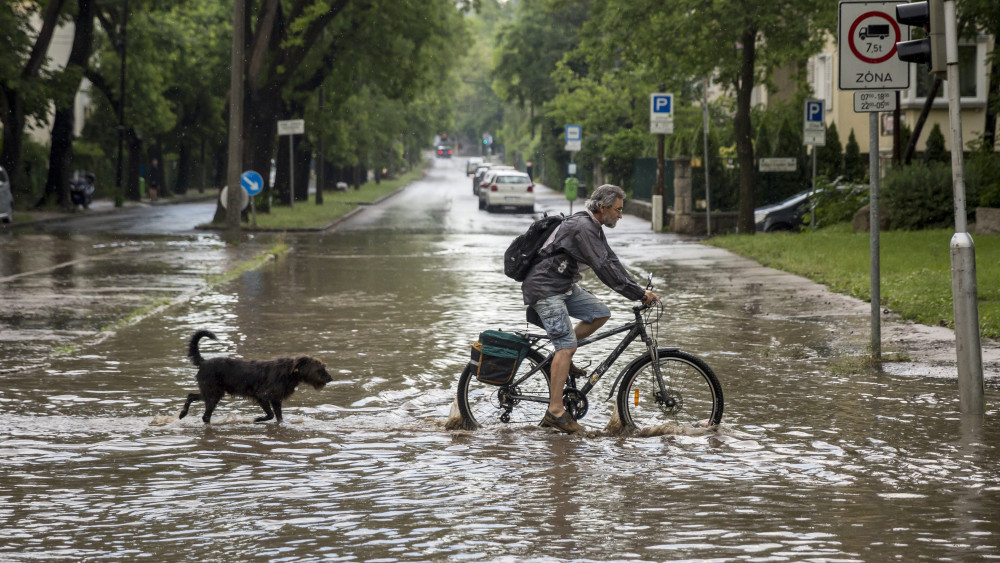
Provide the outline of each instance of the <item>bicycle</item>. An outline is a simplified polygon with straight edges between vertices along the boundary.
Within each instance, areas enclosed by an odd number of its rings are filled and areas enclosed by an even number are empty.
[[[635,320],[580,340],[577,348],[626,332],[624,338],[590,375],[582,387],[578,387],[576,377],[569,375],[563,394],[564,406],[577,422],[584,418],[589,408],[588,395],[632,342],[640,338],[648,350],[622,368],[613,384],[606,400],[610,400],[617,388],[616,409],[622,429],[628,432],[666,425],[713,427],[721,422],[724,406],[722,387],[716,375],[702,359],[676,348],[657,346],[658,323],[663,314],[663,304],[632,306]],[[465,428],[471,430],[515,424],[539,424],[549,404],[549,369],[554,353],[542,354],[549,337],[524,331],[512,331],[528,339],[531,347],[510,383],[500,386],[480,382],[476,377],[476,364],[470,361],[458,379],[457,402]],[[653,326],[652,336],[646,326]]]

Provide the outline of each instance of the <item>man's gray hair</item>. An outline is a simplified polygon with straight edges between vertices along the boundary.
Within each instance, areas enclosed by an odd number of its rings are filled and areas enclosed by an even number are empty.
[[[607,184],[603,184],[594,190],[590,197],[586,202],[586,208],[593,213],[599,213],[601,206],[612,208],[618,198],[625,200],[626,195],[623,189],[618,186]]]

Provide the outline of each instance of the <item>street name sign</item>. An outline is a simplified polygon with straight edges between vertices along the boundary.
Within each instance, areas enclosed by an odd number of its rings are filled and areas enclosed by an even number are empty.
[[[776,158],[759,158],[759,172],[794,172],[796,169],[796,158],[792,157],[780,157]]]
[[[250,197],[258,194],[263,190],[263,180],[261,175],[255,171],[251,170],[247,170],[241,176],[241,185]]]
[[[864,1],[842,0],[839,4],[838,31],[839,86],[840,90],[866,90],[905,89],[910,86],[910,64],[897,58],[896,42],[909,40],[909,26],[900,26],[895,18],[895,6],[902,1]]]
[[[296,119],[294,120],[288,120],[278,121],[278,136],[291,135],[304,134],[304,119]]]
[[[896,110],[896,92],[892,91],[865,91],[854,93],[854,110],[856,113],[877,112],[887,112]]]
[[[803,137],[803,145],[825,146],[825,136],[826,130],[824,101],[817,99],[807,99],[805,102]]]
[[[565,142],[566,140],[565,149],[567,151],[578,151],[582,150],[582,126],[578,125],[565,125]]]
[[[673,124],[673,93],[654,93],[650,95],[650,133],[655,134],[672,134],[674,129]]]

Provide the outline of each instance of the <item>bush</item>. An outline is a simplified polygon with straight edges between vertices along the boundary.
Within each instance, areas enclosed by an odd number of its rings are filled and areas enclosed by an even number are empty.
[[[936,162],[943,163],[950,162],[950,156],[948,152],[945,148],[945,140],[939,124],[935,123],[928,136],[924,156],[924,162]]]
[[[816,184],[817,190],[811,197],[812,203],[815,207],[816,223],[817,227],[823,227],[840,223],[851,222],[856,212],[869,203],[869,186],[854,184],[839,184],[828,181],[824,178],[819,178]]]
[[[973,201],[970,197],[970,208],[974,205],[985,207],[1000,207],[1000,154],[990,151],[977,150],[973,149],[966,163],[965,176],[967,191],[978,195],[978,201]]]
[[[935,162],[915,164],[890,170],[883,181],[882,199],[889,214],[891,228],[898,229],[913,230],[948,227],[953,225],[954,215],[951,170],[950,166]]]
[[[844,175],[846,180],[851,181],[860,181],[864,180],[867,173],[863,162],[860,155],[860,149],[853,130],[853,128],[849,135],[848,141],[845,147],[844,160]]]

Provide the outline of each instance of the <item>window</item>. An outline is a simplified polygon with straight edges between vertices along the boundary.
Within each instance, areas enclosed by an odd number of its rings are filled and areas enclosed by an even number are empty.
[[[829,113],[832,108],[833,96],[833,59],[831,54],[827,53],[822,53],[814,57],[810,58],[807,68],[807,78],[816,99],[823,100],[826,112]]]
[[[963,108],[984,107],[986,102],[986,36],[979,36],[974,43],[964,43],[959,45],[959,91]],[[910,88],[902,92],[902,106],[907,107],[917,107],[924,103],[934,82],[934,78],[924,65],[912,64],[911,70]],[[935,107],[947,105],[947,83],[943,82],[934,103]]]

